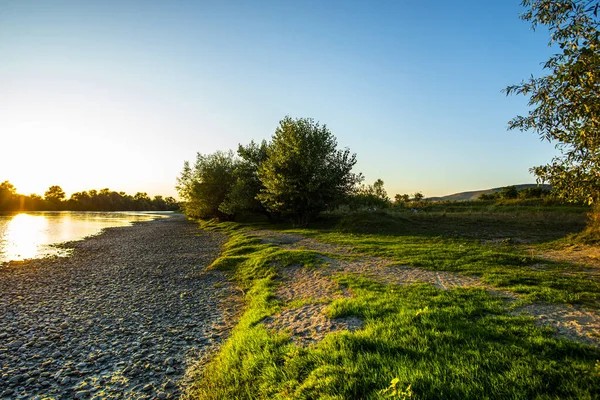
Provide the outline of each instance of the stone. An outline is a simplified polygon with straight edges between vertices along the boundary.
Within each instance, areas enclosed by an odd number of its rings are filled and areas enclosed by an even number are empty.
[[[24,343],[23,341],[19,341],[15,340],[7,344],[7,348],[12,349],[20,348]]]
[[[72,257],[29,261],[31,268],[20,268],[9,272],[20,288],[4,287],[4,281],[0,282],[0,308],[10,310],[1,317],[0,332],[0,399],[64,399],[119,398],[134,394],[139,399],[171,399],[180,393],[174,380],[182,371],[182,359],[193,346],[193,356],[204,351],[195,347],[211,326],[222,318],[221,300],[212,295],[213,285],[223,274],[215,270],[202,279],[187,279],[198,273],[197,266],[209,265],[223,239],[217,233],[200,233],[181,216],[173,218],[184,223],[166,224],[166,229],[158,230],[151,223],[105,231],[99,235],[75,243]],[[159,271],[148,269],[148,265],[162,265]],[[183,299],[174,293],[187,292]],[[156,234],[165,236],[155,242]]]
[[[86,390],[82,390],[75,393],[74,398],[78,400],[81,399],[86,399],[89,397],[90,393],[90,392]]]
[[[173,366],[175,362],[175,359],[172,357],[167,357],[164,362],[164,365]]]
[[[176,385],[172,380],[168,379],[163,385],[163,389],[173,389],[177,387]]]
[[[147,393],[153,391],[154,388],[152,384],[147,384],[143,386],[141,390],[142,391]]]

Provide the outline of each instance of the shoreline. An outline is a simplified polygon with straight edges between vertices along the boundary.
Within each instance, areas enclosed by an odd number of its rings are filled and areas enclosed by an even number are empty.
[[[142,216],[150,216],[155,215],[154,218],[143,220],[127,220],[128,225],[119,225],[103,227],[96,232],[88,234],[84,236],[70,240],[39,245],[46,249],[57,249],[55,254],[47,254],[42,256],[20,259],[4,260],[0,259],[0,270],[4,267],[10,264],[24,264],[31,261],[40,260],[57,257],[61,258],[68,257],[72,249],[69,244],[85,240],[92,237],[100,235],[107,229],[129,227],[142,222],[149,222],[161,219],[183,216],[183,214],[171,212],[121,211],[32,211],[25,212],[0,212],[0,216],[7,215],[12,215],[25,214],[33,216],[47,214],[73,213],[112,214],[126,214]],[[61,251],[65,251],[67,254],[60,254]]]
[[[0,314],[3,320],[0,330],[0,399],[47,397],[65,398],[176,398],[181,390],[179,382],[188,367],[211,348],[218,345],[226,337],[237,312],[239,296],[223,272],[203,270],[219,255],[225,235],[200,230],[197,224],[189,221],[182,215],[173,215],[127,226],[105,228],[98,234],[79,240],[56,244],[62,248],[72,249],[70,256],[11,261],[0,267]]]

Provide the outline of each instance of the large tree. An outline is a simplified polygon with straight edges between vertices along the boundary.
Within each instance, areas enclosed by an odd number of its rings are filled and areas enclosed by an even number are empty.
[[[534,28],[539,25],[545,26],[550,32],[550,44],[560,50],[544,64],[547,75],[527,80],[505,89],[507,94],[521,94],[529,97],[530,110],[527,116],[518,116],[509,122],[509,129],[532,130],[542,138],[556,144],[561,153],[547,165],[531,168],[542,182],[549,182],[559,196],[568,200],[600,203],[600,48],[598,12],[599,2],[587,0],[525,0],[521,3],[529,9],[520,17],[532,24]]]
[[[233,152],[217,152],[205,155],[197,152],[196,162],[192,168],[186,160],[182,173],[177,180],[177,189],[180,196],[184,201],[184,208],[187,215],[202,218],[218,218],[225,219],[231,216],[222,210],[222,205],[230,192],[235,180],[234,173],[236,162]]]
[[[237,152],[238,158],[235,163],[235,167],[233,173],[234,182],[224,201],[219,208],[222,212],[234,216],[239,213],[250,212],[265,214],[271,216],[259,200],[257,196],[264,187],[258,176],[258,169],[267,156],[267,142],[264,140],[259,144],[252,141],[246,146],[239,144]]]
[[[58,185],[54,185],[49,187],[47,191],[44,193],[44,197],[50,209],[56,210],[60,210],[63,206],[66,195],[62,188]]]
[[[352,169],[356,162],[356,155],[351,153],[348,149],[338,150],[336,139],[326,126],[307,118],[293,119],[288,116],[281,121],[266,150],[266,157],[258,169],[258,176],[264,187],[258,195],[259,200],[270,211],[291,219],[298,225],[304,225],[335,201],[349,193],[360,180],[360,175],[352,174]]]
[[[5,211],[14,210],[18,201],[18,196],[16,192],[16,188],[9,181],[5,181],[0,184],[0,211]]]

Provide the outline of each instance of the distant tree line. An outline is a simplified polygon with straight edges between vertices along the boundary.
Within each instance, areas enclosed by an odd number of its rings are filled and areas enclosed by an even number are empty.
[[[531,187],[518,190],[516,186],[508,186],[502,188],[500,191],[492,193],[484,193],[479,196],[478,200],[488,201],[491,200],[520,199],[548,198],[556,196],[552,191],[541,186]]]
[[[171,211],[179,209],[179,203],[172,197],[156,196],[152,199],[144,192],[139,192],[132,196],[122,192],[116,192],[109,189],[83,191],[74,193],[67,199],[66,194],[60,186],[52,186],[45,192],[43,197],[36,194],[26,195],[18,194],[16,188],[9,181],[0,182],[0,211],[60,211],[64,210],[81,211]]]

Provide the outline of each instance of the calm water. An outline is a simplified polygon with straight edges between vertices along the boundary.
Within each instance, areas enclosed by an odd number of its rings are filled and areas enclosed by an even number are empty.
[[[149,220],[162,217],[167,214],[136,212],[70,212],[36,212],[0,214],[0,263],[9,261],[43,257],[51,255],[66,255],[65,250],[52,247],[51,244],[81,239],[85,237],[99,233],[103,228],[131,225],[132,222]]]

